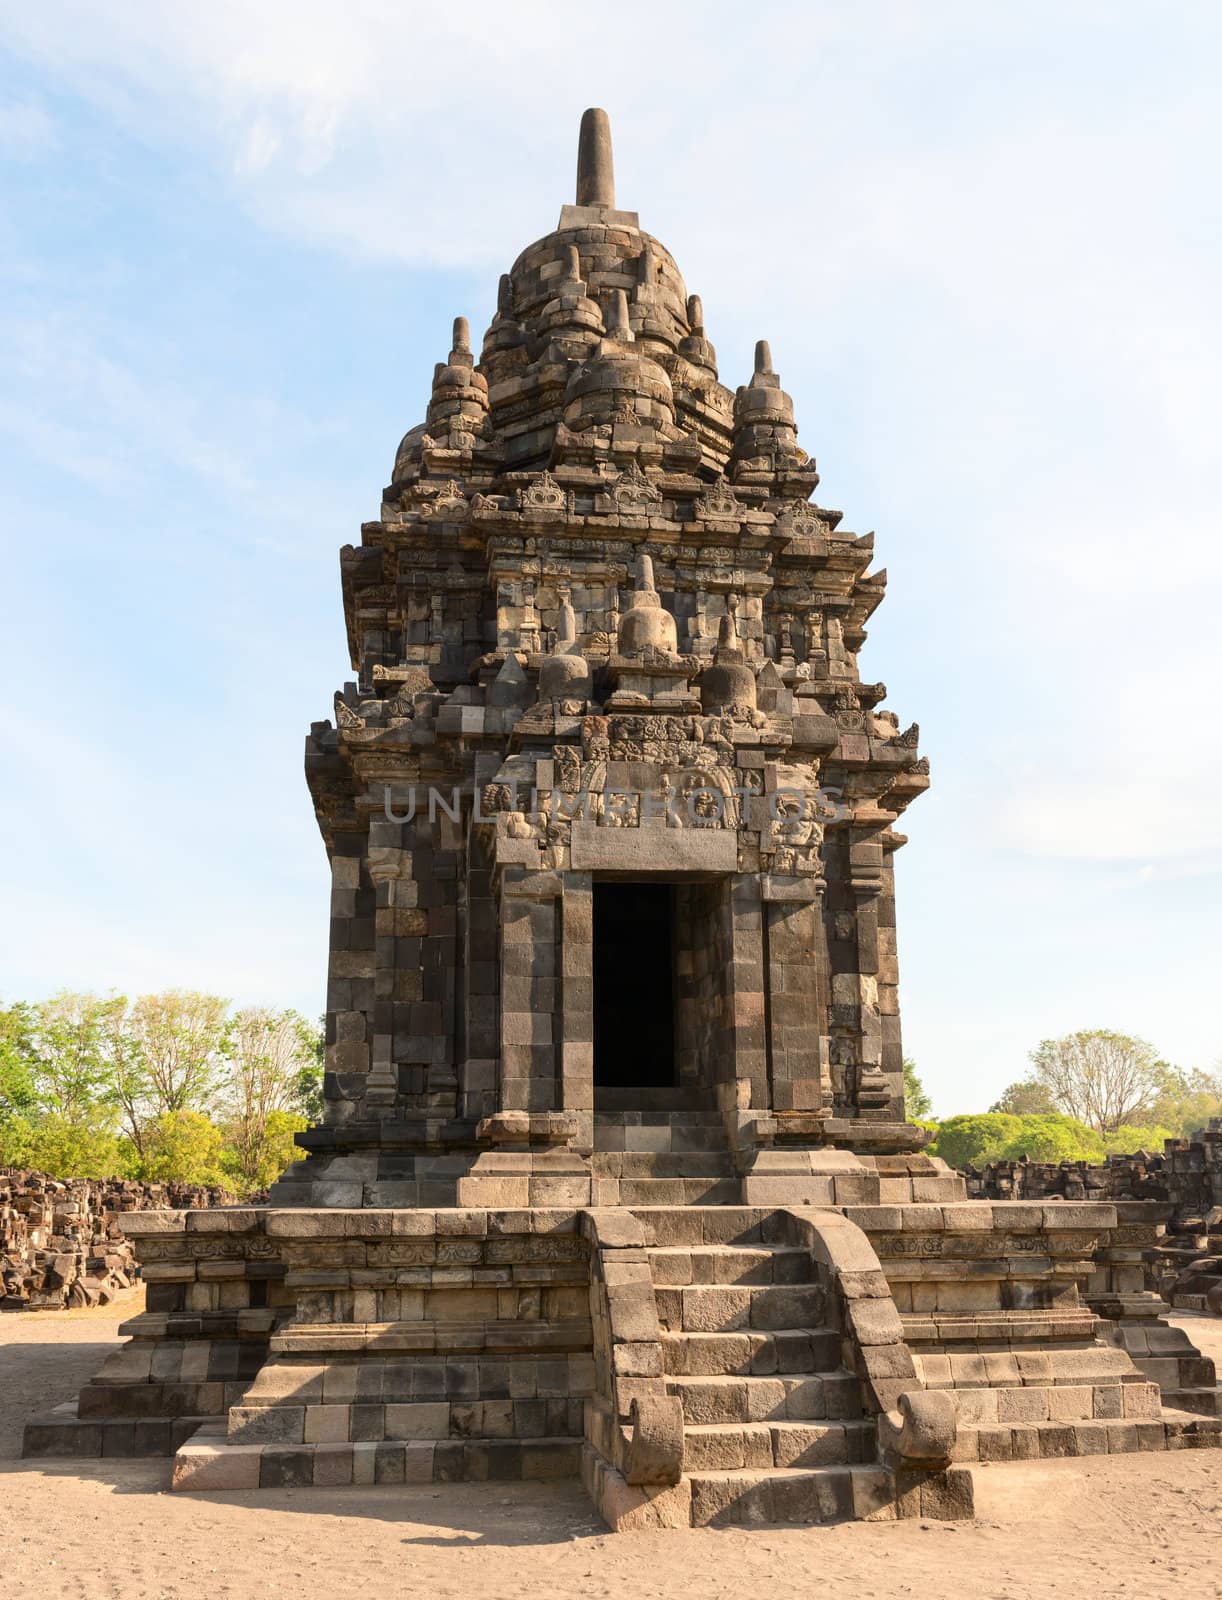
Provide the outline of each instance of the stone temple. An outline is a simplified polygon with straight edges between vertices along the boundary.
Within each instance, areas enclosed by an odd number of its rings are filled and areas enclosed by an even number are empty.
[[[741,387],[723,385],[700,307],[666,248],[616,205],[607,117],[591,110],[582,122],[575,201],[504,277],[478,359],[462,317],[434,374],[425,420],[402,438],[378,519],[340,557],[353,678],[307,739],[306,772],[332,871],[325,1119],[262,1207],[134,1214],[126,1222],[147,1279],[147,1308],[78,1402],[29,1423],[28,1455],[173,1454],[176,1489],[534,1478],[582,1481],[611,1527],[971,1516],[973,1462],[1214,1445],[1222,1428],[1213,1366],[1163,1320],[1144,1267],[1158,1227],[1144,1203],[966,1203],[963,1179],[929,1156],[904,1112],[892,869],[901,814],[930,781],[916,741],[858,669],[868,621],[886,588],[872,545],[812,500],[818,479],[765,341]]]

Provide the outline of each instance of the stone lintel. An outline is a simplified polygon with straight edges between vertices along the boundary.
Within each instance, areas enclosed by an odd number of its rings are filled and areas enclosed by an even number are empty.
[[[727,829],[684,829],[657,825],[634,828],[619,828],[579,822],[573,824],[571,849],[573,870],[610,871],[665,875],[694,872],[725,873],[737,870],[737,834]]]

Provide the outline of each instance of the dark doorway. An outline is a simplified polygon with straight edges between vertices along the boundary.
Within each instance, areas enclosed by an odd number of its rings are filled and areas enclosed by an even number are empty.
[[[669,885],[642,883],[594,884],[594,948],[593,952],[594,1080],[596,1088],[661,1088],[675,1085],[673,953],[673,894]]]

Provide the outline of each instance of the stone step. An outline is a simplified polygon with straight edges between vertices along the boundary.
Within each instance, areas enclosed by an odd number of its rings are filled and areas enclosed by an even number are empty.
[[[1154,1418],[1119,1418],[1003,1425],[959,1426],[952,1458],[959,1463],[994,1462],[1109,1454],[1120,1454],[1181,1448],[1217,1448],[1222,1445],[1222,1418],[1201,1416],[1167,1408]]]
[[[856,1419],[860,1414],[860,1386],[853,1374],[842,1372],[764,1377],[715,1376],[711,1377],[667,1376],[667,1392],[680,1398],[686,1425],[776,1421],[811,1421]]]
[[[654,1287],[658,1316],[663,1331],[709,1333],[749,1329],[777,1331],[799,1328],[819,1329],[825,1326],[825,1294],[818,1285],[734,1285],[720,1286]]]
[[[199,1432],[176,1452],[171,1488],[181,1491],[473,1481],[572,1480],[579,1477],[582,1441],[576,1437],[437,1439],[282,1446],[268,1444],[232,1445],[212,1430]]]
[[[596,1149],[590,1159],[591,1173],[595,1178],[661,1179],[694,1179],[698,1178],[735,1179],[732,1164],[727,1153],[704,1151],[613,1151]]]
[[[707,1098],[699,1089],[686,1087],[652,1087],[613,1088],[598,1086],[595,1091],[595,1115],[634,1117],[663,1114],[691,1114],[713,1117],[717,1115],[707,1103]]]
[[[696,1424],[684,1428],[684,1471],[690,1475],[701,1471],[809,1467],[872,1462],[877,1446],[874,1422],[862,1419],[857,1421],[779,1421],[745,1424]]]
[[[702,1471],[691,1474],[691,1525],[702,1526],[789,1524],[812,1525],[866,1516],[895,1501],[891,1474],[877,1465],[839,1466],[761,1470]]]
[[[1222,1388],[1217,1387],[1197,1388],[1186,1387],[1174,1389],[1162,1388],[1161,1393],[1163,1408],[1209,1417],[1222,1416]]]
[[[746,1330],[729,1333],[663,1333],[661,1340],[665,1373],[677,1376],[765,1376],[835,1371],[841,1361],[841,1339],[837,1331],[826,1329],[786,1329],[771,1331]]]
[[[648,1254],[654,1283],[658,1286],[810,1284],[816,1275],[815,1265],[807,1248],[779,1247],[664,1246],[648,1248]]]
[[[746,1207],[740,1202],[710,1206],[669,1207],[634,1206],[633,1211],[656,1245],[724,1245],[756,1247],[790,1237],[787,1224],[775,1208]]]
[[[741,1184],[737,1178],[700,1177],[696,1178],[632,1178],[595,1180],[594,1204],[614,1203],[626,1206],[656,1207],[661,1206],[730,1206],[738,1204],[741,1196]],[[614,1188],[617,1192],[613,1200],[599,1191]]]
[[[62,1404],[50,1412],[34,1416],[24,1426],[23,1455],[27,1457],[60,1458],[86,1458],[109,1457],[136,1458],[170,1456],[209,1419],[197,1416],[80,1419],[75,1401]]]

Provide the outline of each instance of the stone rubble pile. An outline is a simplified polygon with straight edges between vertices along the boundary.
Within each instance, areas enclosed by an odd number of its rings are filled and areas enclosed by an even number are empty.
[[[1027,1160],[989,1162],[982,1169],[970,1165],[963,1169],[969,1198],[977,1200],[1036,1200],[1062,1198],[1069,1201],[1169,1200],[1166,1157],[1141,1151],[1132,1155],[1110,1156],[1100,1165],[1084,1161],[1038,1162]]]
[[[168,1208],[212,1208],[236,1202],[224,1189],[173,1183],[147,1183],[123,1180],[56,1179],[37,1172],[3,1169],[0,1178],[0,1310],[60,1310],[108,1303],[118,1290],[131,1286],[140,1276],[138,1263],[122,1229],[122,1215],[133,1211]]]
[[[1104,1163],[1000,1161],[963,1169],[968,1197],[973,1200],[1014,1201],[1054,1199],[1103,1202],[1152,1201],[1166,1206],[1165,1234],[1148,1265],[1147,1282],[1176,1309],[1222,1313],[1222,1121],[1220,1117],[1187,1139],[1167,1140],[1161,1155],[1138,1150],[1134,1155],[1110,1155]]]

